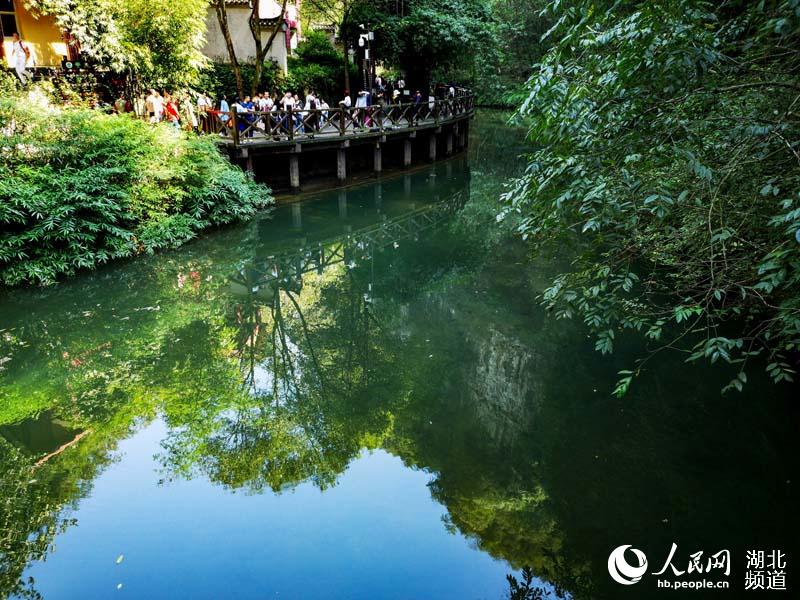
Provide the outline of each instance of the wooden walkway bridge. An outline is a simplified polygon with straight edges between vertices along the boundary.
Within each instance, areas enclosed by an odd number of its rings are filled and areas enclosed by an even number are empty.
[[[316,241],[241,265],[236,273],[229,277],[232,292],[236,295],[270,296],[280,289],[299,292],[303,285],[303,275],[312,272],[321,273],[326,268],[337,263],[345,263],[349,269],[369,260],[374,253],[408,239],[415,239],[424,231],[435,226],[462,209],[468,198],[468,192],[458,191],[446,198],[423,206],[393,218],[383,220],[355,231],[349,231],[327,239]]]
[[[324,109],[294,110],[277,109],[269,112],[244,112],[216,113],[215,133],[219,134],[219,143],[227,148],[232,158],[241,163],[248,171],[255,172],[254,159],[271,155],[288,155],[288,170],[290,189],[300,189],[300,157],[303,153],[326,150],[336,150],[336,176],[339,181],[347,180],[347,148],[369,144],[372,148],[372,166],[375,173],[383,171],[383,145],[395,142],[403,142],[402,167],[409,167],[414,157],[411,149],[423,138],[425,151],[424,159],[434,161],[440,153],[449,156],[467,146],[469,121],[474,115],[474,96],[471,92],[459,91],[453,97],[416,103],[383,104],[366,107],[339,107]]]

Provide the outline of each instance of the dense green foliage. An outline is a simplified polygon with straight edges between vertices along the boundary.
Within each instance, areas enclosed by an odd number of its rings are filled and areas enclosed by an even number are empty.
[[[344,59],[342,53],[333,46],[326,35],[320,32],[310,31],[288,60],[288,74],[284,75],[276,62],[266,61],[262,72],[259,90],[279,94],[288,90],[298,93],[314,90],[322,97],[330,100],[339,98],[344,88]],[[226,95],[230,100],[238,95],[233,68],[229,64],[213,62],[200,73],[197,87],[211,94],[216,98]],[[245,91],[250,90],[253,85],[255,66],[252,62],[239,63]],[[357,72],[351,69],[351,78],[356,78]]]
[[[179,245],[194,237],[200,229],[249,217],[271,200],[267,189],[250,181],[243,172],[223,158],[211,139],[189,136],[166,125],[155,128],[135,119],[84,109],[59,109],[32,95],[27,97],[6,96],[0,100],[0,227],[0,282],[9,286],[25,282],[49,283],[80,268],[90,268],[112,259]]]
[[[470,75],[465,78],[467,82],[475,91],[479,102],[483,104],[510,106],[519,106],[525,96],[524,84],[532,73],[533,66],[541,59],[548,45],[540,40],[551,24],[549,14],[539,11],[539,2],[533,3],[529,0],[493,0],[489,2],[490,20],[487,26],[491,29],[490,47],[480,47],[474,56],[474,67]]]
[[[367,24],[375,32],[374,53],[383,69],[392,74],[402,74],[410,87],[424,89],[431,83],[450,82],[468,86],[476,91],[479,102],[485,105],[505,105],[518,104],[524,83],[532,71],[532,66],[545,52],[539,38],[548,28],[550,16],[541,14],[535,3],[528,0],[448,0],[444,1],[414,0],[399,2],[380,0],[355,0],[338,2],[335,9],[324,10],[323,2],[311,0],[303,6],[310,6],[316,19],[337,17],[342,39],[352,47],[357,47],[358,36],[363,32],[361,26]]]
[[[208,0],[186,0],[179,2],[169,2],[165,0],[127,0],[120,2],[109,0],[31,0],[27,3],[41,13],[54,15],[58,23],[80,41],[81,52],[98,63],[119,72],[132,72],[147,85],[178,87],[193,84],[206,61],[201,51],[205,40]]]
[[[791,380],[800,340],[800,122],[800,2],[796,0],[715,3],[681,0],[601,2],[577,0],[550,3],[549,10],[555,25],[546,38],[552,46],[529,83],[530,93],[520,112],[531,120],[530,138],[539,148],[531,154],[528,171],[507,194],[508,212],[520,213],[519,231],[538,249],[554,243],[578,245],[577,258],[543,295],[543,303],[559,317],[579,316],[597,335],[597,349],[607,354],[622,330],[635,330],[653,343],[649,357],[666,347],[686,351],[688,359],[734,362],[737,374],[729,386],[740,389],[747,380],[745,365],[755,355],[765,359],[774,381]],[[616,393],[623,394],[642,365],[623,372]]]
[[[344,55],[332,45],[327,35],[321,32],[310,31],[306,34],[306,38],[297,48],[288,61],[289,74],[284,84],[286,89],[301,92],[305,90],[314,90],[331,104],[340,98],[345,87],[344,76]],[[356,76],[356,71],[351,71],[351,79]]]
[[[491,37],[490,16],[486,3],[479,0],[410,0],[401,4],[374,0],[356,0],[353,4],[347,21],[342,24],[342,37],[355,46],[363,24],[368,23],[375,34],[374,51],[377,58],[386,66],[401,69],[409,85],[415,87],[426,87],[432,79],[450,81],[456,71],[471,71],[475,56],[480,53],[492,53],[496,50]]]
[[[209,93],[213,98],[217,99],[225,95],[230,101],[238,95],[235,76],[232,66],[226,63],[212,62],[199,74],[197,89]],[[265,90],[273,90],[281,87],[284,77],[279,66],[274,61],[266,61],[261,75],[261,88]],[[245,90],[250,90],[254,79],[255,66],[253,62],[242,62],[239,66]]]

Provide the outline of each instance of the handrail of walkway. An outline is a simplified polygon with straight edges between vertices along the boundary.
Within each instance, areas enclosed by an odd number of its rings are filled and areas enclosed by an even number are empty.
[[[223,143],[237,147],[257,143],[261,145],[265,144],[307,140],[316,138],[335,139],[367,132],[384,132],[428,126],[433,126],[471,114],[474,109],[474,95],[469,92],[458,92],[455,96],[417,103],[378,104],[365,107],[346,107],[342,105],[325,109],[277,109],[267,112],[256,111],[236,112],[207,111],[208,117],[202,125],[206,132],[220,135]]]

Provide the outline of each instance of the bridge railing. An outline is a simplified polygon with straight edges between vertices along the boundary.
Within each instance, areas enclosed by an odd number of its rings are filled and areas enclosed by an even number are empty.
[[[393,218],[384,220],[357,230],[307,244],[300,248],[283,251],[243,265],[229,279],[240,287],[242,295],[248,295],[264,285],[297,291],[303,288],[303,275],[313,271],[318,272],[331,265],[343,262],[352,262],[356,264],[371,257],[373,253],[405,239],[415,238],[424,231],[436,225],[462,209],[470,195],[461,190],[440,201],[426,205]]]
[[[467,115],[474,109],[474,95],[465,93],[443,99],[427,100],[417,103],[378,104],[365,107],[346,107],[342,105],[335,107],[311,109],[277,109],[267,112],[258,111],[236,112],[208,111],[204,126],[207,133],[219,134],[230,144],[237,146],[252,142],[304,140],[317,137],[334,138],[368,132],[382,132],[440,123]]]

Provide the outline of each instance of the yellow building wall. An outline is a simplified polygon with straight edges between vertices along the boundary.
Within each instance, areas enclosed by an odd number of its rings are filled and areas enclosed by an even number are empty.
[[[14,0],[17,25],[24,43],[31,49],[32,59],[27,66],[60,66],[62,57],[67,55],[67,49],[60,30],[51,16],[35,15],[24,7],[22,0]],[[6,37],[3,43],[6,61],[9,67],[12,47],[11,37]]]

